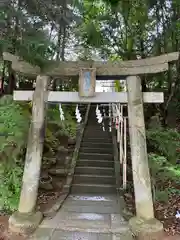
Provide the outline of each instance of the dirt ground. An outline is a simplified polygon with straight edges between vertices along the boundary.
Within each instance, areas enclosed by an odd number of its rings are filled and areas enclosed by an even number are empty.
[[[0,240],[23,240],[27,239],[23,236],[16,234],[15,234],[8,232],[8,222],[9,216],[0,216]]]
[[[177,236],[167,236],[163,239],[166,240],[179,240],[180,239],[180,235],[175,235]]]

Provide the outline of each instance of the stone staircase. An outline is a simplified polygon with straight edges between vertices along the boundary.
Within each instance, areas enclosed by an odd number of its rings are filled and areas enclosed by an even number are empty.
[[[132,240],[132,234],[127,223],[123,217],[122,214],[123,205],[121,205],[119,196],[116,191],[116,186],[114,165],[113,156],[113,147],[111,134],[107,129],[104,133],[97,121],[95,114],[95,105],[91,105],[88,122],[84,132],[83,140],[81,144],[80,151],[75,170],[71,192],[66,199],[57,214],[51,219],[45,219],[37,231],[33,240],[37,239],[60,240],[128,240]]]
[[[107,127],[106,126],[106,131],[102,131],[102,127],[97,121],[95,111],[95,105],[91,105],[89,115],[88,122],[85,129],[83,139],[81,145],[79,156],[75,170],[75,174],[71,191],[72,194],[103,194],[116,193],[114,166],[113,154],[112,137]]]

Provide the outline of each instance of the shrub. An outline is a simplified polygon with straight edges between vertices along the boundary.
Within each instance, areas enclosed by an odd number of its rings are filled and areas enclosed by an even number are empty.
[[[48,120],[49,126],[54,125],[56,125],[57,130],[56,135],[63,135],[74,138],[76,135],[76,123],[75,119],[73,119],[72,115],[68,109],[62,109],[64,110],[64,114],[65,120],[61,122],[59,110],[57,105],[54,106],[49,108],[48,111]]]
[[[22,177],[24,165],[25,152],[27,137],[29,129],[30,116],[31,108],[31,104],[22,103],[20,104],[13,102],[12,96],[5,96],[0,99],[0,160],[0,184],[1,188],[0,193],[0,211],[4,211],[9,212],[17,210],[18,205],[21,187]],[[76,124],[69,113],[66,110],[65,115],[66,120],[63,123],[60,119],[58,107],[57,106],[48,109],[47,118],[47,123],[45,143],[45,147],[54,155],[54,149],[59,147],[60,142],[57,138],[55,133],[59,131],[59,134],[74,137],[76,130]]]
[[[167,203],[169,194],[175,193],[179,195],[180,195],[179,189],[175,187],[180,185],[179,184],[180,174],[180,169],[179,167],[168,162],[166,158],[157,154],[155,154],[151,153],[150,155],[149,153],[149,164],[152,182],[153,191],[154,199],[163,202],[163,201]]]
[[[23,168],[23,163],[22,159],[26,141],[29,125],[29,114],[27,110],[25,110],[25,105],[21,106],[13,101],[11,96],[6,96],[0,99],[0,105],[0,160],[1,158],[0,167],[0,184],[1,188],[0,195],[0,210],[12,211],[16,209],[18,204],[20,191]]]
[[[152,152],[154,152],[165,157],[168,161],[175,164],[180,157],[180,153],[179,148],[180,150],[180,143],[179,145],[180,139],[180,133],[173,129],[164,130],[166,129],[159,129],[155,130],[148,130],[147,133],[147,137],[148,149]]]

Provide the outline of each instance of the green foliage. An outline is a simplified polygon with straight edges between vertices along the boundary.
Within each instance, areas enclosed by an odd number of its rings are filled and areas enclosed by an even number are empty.
[[[149,155],[149,162],[151,171],[153,176],[157,176],[155,175],[158,174],[159,170],[161,170],[161,167],[162,169],[164,165],[167,165],[167,161],[165,157],[164,156],[160,156],[157,154],[152,153],[150,154]]]
[[[121,84],[119,80],[115,80],[115,90],[118,92],[120,92],[124,90],[122,85]]]
[[[120,3],[118,2],[121,2],[121,0],[104,0],[104,2],[105,2],[112,5],[112,6],[116,6]]]
[[[160,202],[165,203],[167,203],[169,199],[169,196],[168,191],[164,191],[156,190],[155,193],[155,199]]]
[[[11,159],[8,159],[8,161],[11,161],[11,164],[7,167],[5,163],[2,164],[1,162],[0,167],[0,173],[1,177],[0,182],[1,186],[0,201],[0,211],[6,211],[10,212],[16,210],[18,206],[20,193],[21,187],[22,177],[23,169],[22,164],[20,167],[19,164],[19,160],[13,158],[13,155]]]
[[[49,124],[56,124],[57,130],[56,136],[57,135],[63,135],[68,136],[74,138],[76,134],[76,123],[74,118],[73,120],[72,114],[67,110],[63,108],[64,113],[65,121],[61,121],[60,116],[58,105],[56,106],[54,106],[48,109],[48,120]]]
[[[154,199],[159,201],[162,202],[167,202],[169,198],[170,195],[173,194],[180,195],[180,191],[178,188],[180,176],[180,170],[179,166],[169,163],[169,162],[164,156],[160,156],[157,154],[153,153],[149,154],[149,165],[151,174]]]
[[[21,186],[23,169],[24,165],[24,155],[29,127],[30,114],[30,110],[31,106],[28,104],[18,104],[12,101],[12,96],[6,96],[0,99],[0,156],[1,160],[0,165],[0,184],[1,188],[0,195],[0,211],[12,211],[16,210],[18,205]],[[48,119],[46,133],[45,143],[45,147],[49,153],[54,154],[54,151],[59,147],[60,143],[57,135],[65,135],[73,137],[75,136],[76,128],[76,123],[72,118],[69,112],[65,111],[65,116],[66,120],[64,122],[60,121],[59,111],[57,106],[48,109]]]
[[[23,170],[23,163],[22,158],[27,136],[29,125],[29,117],[28,112],[24,110],[24,105],[23,107],[18,104],[14,103],[11,96],[6,96],[0,99],[0,156],[1,160],[0,167],[0,184],[1,188],[0,195],[0,210],[12,211],[16,209],[18,204],[20,191],[22,174]]]
[[[167,158],[169,162],[174,163],[180,158],[180,150],[179,152],[180,147],[179,143],[180,139],[180,133],[173,129],[164,130],[166,129],[159,129],[155,130],[148,130],[147,132],[147,136],[148,148],[152,151],[161,155]]]
[[[159,154],[150,153],[149,156],[149,164],[151,172],[152,177],[165,181],[167,181],[171,180],[175,182],[179,181],[180,175],[180,169],[178,165],[173,164],[169,163],[165,157],[161,156],[157,155]]]
[[[40,66],[42,68],[46,65],[48,58],[48,57],[52,56],[53,52],[52,48],[51,47],[52,44],[44,37],[45,38],[40,39],[38,34],[37,33],[32,37],[28,36],[24,37],[23,42],[21,40],[21,43],[17,46],[19,54],[23,59],[31,63],[31,64]],[[41,37],[43,37],[42,35]]]

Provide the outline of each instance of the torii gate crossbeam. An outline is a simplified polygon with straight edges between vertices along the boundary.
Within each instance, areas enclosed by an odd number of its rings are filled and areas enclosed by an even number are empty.
[[[127,92],[96,92],[95,96],[93,97],[79,97],[79,96],[78,92],[67,92],[49,91],[48,94],[47,101],[53,103],[128,103],[128,99]],[[143,102],[146,103],[163,103],[164,101],[164,93],[162,92],[144,92],[143,95]],[[14,95],[13,97],[15,101],[32,101],[33,99],[33,95],[34,91],[14,91]]]

